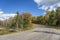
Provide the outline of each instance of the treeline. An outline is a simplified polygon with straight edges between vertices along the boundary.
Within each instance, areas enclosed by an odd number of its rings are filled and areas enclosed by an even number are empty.
[[[33,28],[32,21],[31,22],[32,18],[32,17],[30,13],[29,12],[25,12],[21,14],[18,12],[17,11],[15,16],[10,18],[6,20],[1,21],[0,19],[0,30],[1,28],[1,27],[6,28],[10,31],[14,31],[25,30]]]
[[[32,16],[29,12],[25,12],[20,14],[19,11],[18,13],[17,11],[15,16],[5,20],[0,20],[0,34],[2,34],[6,33],[10,31],[18,31],[22,30],[20,31],[29,29],[34,28],[33,24],[32,23],[40,24],[47,25],[60,26],[60,7],[58,7],[55,12],[54,10],[51,11],[46,11],[46,14],[44,15],[36,16]],[[2,30],[3,30],[3,31],[2,32]]]
[[[46,14],[45,15],[37,16],[33,17],[33,21],[32,19],[33,23],[41,24],[48,25],[60,26],[60,7],[58,7],[55,12],[54,10],[51,11],[46,11]]]

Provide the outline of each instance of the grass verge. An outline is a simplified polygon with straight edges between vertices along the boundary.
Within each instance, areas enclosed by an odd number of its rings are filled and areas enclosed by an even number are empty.
[[[25,31],[30,30],[35,28],[35,25],[30,26],[32,27],[28,27],[22,30],[20,30],[17,32],[9,32],[9,31],[5,29],[6,30],[2,29],[4,30],[0,30],[0,35],[4,35],[16,33]]]

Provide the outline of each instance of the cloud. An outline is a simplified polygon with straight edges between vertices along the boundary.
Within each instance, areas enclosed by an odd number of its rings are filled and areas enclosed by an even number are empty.
[[[38,7],[38,9],[42,9],[47,10],[49,8],[43,5],[42,7]]]
[[[0,16],[0,20],[4,20],[9,18],[12,17],[13,17],[17,14],[11,14],[13,13],[9,14],[1,14]]]
[[[8,14],[4,13],[4,12],[1,8],[0,11],[0,20],[10,19],[8,18],[13,17],[17,14],[11,13],[6,13]]]
[[[35,3],[37,3],[39,9],[48,10],[53,10],[54,8],[54,10],[58,7],[60,7],[60,0],[34,0]]]
[[[0,11],[0,14],[5,13],[2,11]]]
[[[4,13],[4,10],[3,12],[1,8],[0,10],[0,14]]]

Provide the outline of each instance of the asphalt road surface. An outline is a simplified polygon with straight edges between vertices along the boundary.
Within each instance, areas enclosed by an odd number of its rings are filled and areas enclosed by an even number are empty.
[[[34,29],[30,30],[19,33],[10,34],[6,35],[0,36],[0,40],[60,40],[60,30],[55,29],[53,28],[49,28],[45,26],[41,25],[34,25],[37,27]]]

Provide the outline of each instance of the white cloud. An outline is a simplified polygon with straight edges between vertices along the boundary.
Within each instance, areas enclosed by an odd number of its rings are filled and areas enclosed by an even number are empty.
[[[47,10],[49,8],[45,6],[41,6],[43,7],[38,7],[38,9],[42,9]]]
[[[0,10],[0,14],[4,13],[4,10],[3,12],[1,8]]]
[[[9,18],[12,17],[13,17],[17,14],[11,13],[6,13],[8,14],[4,13],[4,10],[3,12],[1,8],[0,10],[0,20],[4,20]]]
[[[41,0],[33,0],[38,4],[40,4]]]
[[[2,11],[0,11],[0,14],[5,13]]]
[[[12,17],[13,17],[17,14],[4,14],[0,15],[0,20],[4,20],[9,18]]]
[[[34,0],[34,2],[38,4],[39,8],[38,6],[39,9],[48,10],[49,9],[50,10],[54,9],[54,10],[58,7],[60,7],[60,0]],[[41,7],[41,5],[42,5],[42,6]]]

